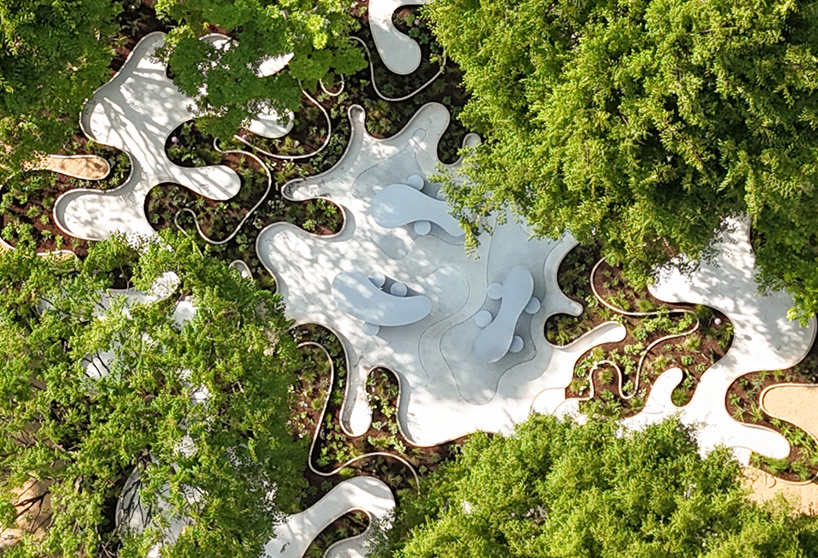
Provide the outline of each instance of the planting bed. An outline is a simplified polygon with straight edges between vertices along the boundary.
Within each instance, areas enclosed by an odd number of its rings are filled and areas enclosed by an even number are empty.
[[[617,321],[625,326],[627,334],[624,340],[599,346],[582,355],[575,369],[575,377],[567,391],[568,398],[590,399],[588,404],[597,410],[609,414],[628,416],[635,414],[644,406],[653,380],[670,367],[680,367],[685,378],[673,394],[673,401],[678,407],[686,404],[694,392],[699,379],[706,369],[724,356],[732,341],[732,326],[726,316],[715,310],[700,305],[670,304],[658,300],[645,289],[636,289],[628,283],[621,270],[604,262],[593,272],[600,258],[598,248],[580,246],[571,251],[560,266],[558,278],[561,290],[584,306],[583,314],[577,318],[565,315],[554,316],[546,322],[546,339],[557,345],[565,345],[606,321]],[[592,272],[595,288],[600,298],[623,312],[654,314],[647,316],[629,316],[615,311],[602,304],[591,288]]]

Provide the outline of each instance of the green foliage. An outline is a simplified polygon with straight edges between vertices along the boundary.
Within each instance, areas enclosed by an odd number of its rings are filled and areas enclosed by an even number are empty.
[[[748,501],[739,483],[739,466],[722,447],[701,458],[692,431],[670,420],[640,432],[617,436],[618,423],[592,420],[585,426],[540,415],[519,426],[513,436],[506,437],[478,434],[469,439],[457,460],[423,480],[420,493],[403,493],[393,530],[384,534],[377,556],[454,558],[495,556],[514,557],[653,557],[672,558],[807,557],[818,551],[818,524],[814,518],[791,516],[785,505],[763,507]]]
[[[167,236],[164,242],[149,242],[138,256],[121,238],[95,244],[85,260],[36,257],[30,247],[0,253],[0,402],[0,501],[13,501],[13,490],[31,479],[51,482],[48,488],[54,511],[45,538],[18,543],[13,552],[51,557],[106,556],[120,547],[120,556],[143,556],[155,533],[123,539],[109,520],[124,480],[137,467],[142,484],[141,501],[155,504],[161,487],[168,486],[172,515],[192,520],[178,541],[162,555],[184,557],[208,555],[256,558],[273,530],[275,512],[296,512],[306,454],[305,444],[294,441],[287,425],[289,394],[300,359],[278,296],[258,289],[224,264],[200,252],[191,239]],[[99,295],[128,267],[133,269],[133,284],[146,291],[163,272],[174,271],[181,281],[170,298],[137,305],[115,296],[105,309]],[[195,316],[183,325],[173,322],[172,311],[180,298],[189,296],[196,306]],[[86,373],[89,359],[109,352],[112,356],[101,379]],[[203,494],[198,504],[192,507],[184,496],[194,487]],[[188,435],[195,451],[179,452],[179,444]],[[207,391],[206,401],[199,402],[191,395]]]
[[[112,40],[118,31],[117,16],[121,9],[120,3],[110,0],[82,0],[71,2],[58,2],[50,0],[0,0],[0,41],[3,45],[0,57],[0,150],[2,157],[0,176],[4,181],[9,175],[19,171],[23,162],[33,160],[37,154],[55,152],[76,130],[78,117],[83,101],[110,77],[109,65],[114,55]]]
[[[204,130],[226,140],[246,121],[257,112],[261,103],[267,100],[282,114],[284,109],[297,110],[301,97],[301,85],[312,89],[320,79],[331,78],[331,73],[351,74],[365,67],[364,57],[348,38],[355,24],[350,12],[350,4],[342,0],[293,0],[249,2],[238,0],[211,0],[191,2],[183,0],[158,0],[156,6],[157,14],[166,21],[179,23],[169,32],[163,52],[174,74],[174,82],[187,94],[196,97],[196,108]],[[293,52],[294,56],[286,69],[272,76],[260,78],[255,73],[264,57],[283,55]],[[219,26],[233,39],[228,48],[219,49],[198,39],[209,31],[211,25]],[[199,94],[206,83],[206,95]]]
[[[818,1],[759,2],[755,0],[496,0],[441,0],[426,6],[438,40],[461,69],[472,97],[462,114],[463,122],[485,135],[487,141],[470,152],[462,172],[473,181],[459,188],[451,178],[446,191],[457,216],[468,225],[471,245],[489,213],[508,207],[528,220],[537,234],[556,238],[567,228],[582,242],[599,242],[611,262],[625,264],[631,279],[645,283],[649,270],[681,251],[694,258],[706,255],[715,231],[723,229],[725,217],[747,213],[755,228],[762,287],[784,288],[795,294],[796,314],[804,319],[818,311],[818,207],[816,151],[818,143]]]

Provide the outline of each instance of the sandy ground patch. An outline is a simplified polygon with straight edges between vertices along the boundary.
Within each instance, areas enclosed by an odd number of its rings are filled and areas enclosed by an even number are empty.
[[[801,385],[786,384],[773,386],[763,392],[761,396],[762,407],[770,415],[794,424],[814,436],[818,438],[818,385]],[[814,515],[818,514],[818,484],[810,481],[804,482],[794,482],[778,479],[768,473],[749,467],[744,470],[745,483],[753,492],[750,497],[758,502],[772,500],[779,492],[796,504],[796,509],[803,513]]]
[[[77,156],[70,157],[48,156],[40,163],[37,166],[38,168],[68,175],[79,179],[98,180],[105,178],[110,171],[109,163],[104,158],[93,155]]]
[[[818,485],[810,481],[801,483],[779,479],[768,473],[752,467],[747,467],[743,470],[745,485],[751,490],[750,499],[757,502],[763,502],[773,500],[779,493],[795,505],[795,509],[801,513],[812,515],[818,515]]]
[[[772,386],[761,393],[761,403],[764,409],[768,414],[796,425],[803,429],[815,437],[818,437],[818,385],[807,385],[785,384]]]

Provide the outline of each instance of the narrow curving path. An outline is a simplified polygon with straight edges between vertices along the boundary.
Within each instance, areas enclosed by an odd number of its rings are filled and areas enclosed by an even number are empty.
[[[734,335],[732,345],[723,358],[705,371],[690,402],[683,407],[675,406],[669,397],[674,388],[682,379],[681,369],[671,368],[658,377],[644,408],[640,413],[623,421],[627,427],[638,428],[678,414],[683,423],[697,426],[699,442],[705,452],[719,445],[731,446],[741,462],[747,464],[753,452],[774,459],[782,459],[789,455],[790,443],[779,433],[769,429],[737,422],[728,412],[725,403],[726,394],[731,384],[742,376],[757,370],[787,369],[800,362],[810,350],[816,335],[816,322],[814,318],[805,327],[788,319],[787,314],[793,303],[790,295],[782,291],[758,295],[754,255],[749,238],[749,223],[745,220],[737,220],[730,223],[714,246],[716,253],[714,259],[701,263],[692,274],[684,274],[677,269],[667,269],[649,289],[656,298],[669,302],[700,304],[715,308],[727,316],[733,325]]]
[[[337,519],[352,511],[361,511],[370,517],[370,525],[363,534],[340,541],[329,548],[324,556],[340,556],[340,550],[344,550],[347,556],[365,556],[367,552],[367,544],[373,533],[373,522],[384,521],[395,506],[395,499],[389,487],[381,481],[373,477],[361,476],[343,482],[335,487],[313,506],[303,512],[287,517],[282,524],[276,527],[274,536],[264,547],[263,558],[301,558],[307,550],[312,542],[323,530]]]

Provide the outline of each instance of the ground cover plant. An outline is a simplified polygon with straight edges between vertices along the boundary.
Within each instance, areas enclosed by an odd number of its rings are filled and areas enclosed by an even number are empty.
[[[0,167],[0,181],[4,183],[43,154],[54,152],[71,137],[76,127],[76,112],[86,98],[110,77],[109,65],[114,57],[113,41],[119,31],[118,15],[122,10],[120,3],[109,0],[85,0],[68,5],[46,1],[20,2],[16,0],[4,0],[0,5],[3,23],[0,37],[4,46],[0,63],[0,142],[4,159]]]
[[[114,54],[109,73],[122,64],[139,38],[154,30],[171,31],[170,46],[164,54],[170,61],[169,74],[195,92],[204,78],[214,87],[199,98],[199,118],[174,130],[164,148],[172,162],[184,166],[227,165],[241,176],[242,188],[234,199],[216,203],[175,184],[163,184],[150,191],[145,207],[147,217],[157,231],[181,231],[181,243],[195,261],[196,248],[219,262],[196,264],[203,277],[186,276],[194,286],[177,294],[200,292],[224,281],[240,299],[240,309],[261,301],[275,315],[274,339],[266,338],[281,350],[276,389],[287,383],[288,393],[267,394],[260,370],[248,371],[243,347],[237,340],[231,350],[236,354],[222,355],[227,364],[214,363],[208,391],[217,392],[235,413],[228,409],[228,436],[208,438],[206,431],[198,455],[179,457],[178,435],[189,432],[190,417],[198,418],[205,412],[190,406],[185,393],[192,387],[171,374],[153,376],[139,368],[139,392],[128,401],[126,417],[140,413],[121,440],[112,435],[118,423],[98,437],[90,436],[106,452],[102,458],[109,481],[87,473],[76,485],[77,471],[87,471],[96,464],[62,462],[68,448],[86,449],[82,437],[94,427],[114,423],[108,416],[89,426],[76,419],[64,398],[35,408],[53,429],[30,432],[29,424],[16,423],[24,446],[33,439],[40,454],[20,463],[0,461],[0,473],[10,480],[4,494],[9,503],[1,510],[3,526],[36,513],[51,520],[58,512],[69,518],[41,530],[36,517],[25,525],[33,532],[7,555],[42,554],[41,549],[56,548],[55,555],[98,554],[143,557],[151,534],[145,540],[125,539],[113,529],[113,508],[126,480],[136,467],[140,472],[144,498],[157,500],[170,476],[172,499],[179,513],[200,521],[172,551],[176,556],[202,556],[202,552],[254,557],[275,524],[270,519],[273,510],[287,513],[305,510],[343,480],[360,475],[375,475],[398,492],[398,530],[387,538],[387,549],[397,555],[536,555],[546,549],[523,544],[533,533],[540,541],[552,510],[515,500],[517,493],[507,500],[502,490],[510,486],[523,487],[535,474],[504,458],[524,453],[513,448],[515,436],[503,443],[499,437],[478,435],[475,442],[464,439],[432,448],[414,447],[401,432],[397,412],[399,398],[398,376],[382,368],[370,372],[367,389],[374,417],[369,431],[353,438],[341,426],[342,403],[347,372],[343,345],[334,334],[317,326],[305,326],[289,332],[275,303],[275,281],[254,252],[257,233],[271,223],[286,221],[316,235],[335,235],[344,225],[343,209],[325,200],[291,203],[279,193],[285,182],[330,170],[341,158],[350,136],[348,109],[355,104],[365,107],[367,130],[376,138],[390,137],[401,129],[427,101],[441,102],[454,118],[438,146],[438,155],[446,163],[455,162],[466,131],[465,122],[488,134],[487,147],[478,149],[473,162],[488,152],[498,152],[498,138],[490,133],[498,113],[479,96],[487,91],[468,81],[474,67],[465,63],[466,83],[477,94],[470,103],[462,72],[442,48],[449,35],[443,32],[439,42],[429,18],[444,12],[404,6],[393,14],[393,24],[420,44],[422,66],[410,76],[393,75],[380,60],[369,32],[365,2],[356,2],[347,15],[340,14],[340,3],[330,0],[312,6],[312,15],[333,12],[326,30],[331,51],[323,54],[314,49],[324,31],[311,27],[310,4],[296,0],[288,4],[297,12],[292,25],[310,32],[294,39],[312,41],[298,54],[304,56],[279,79],[236,91],[234,81],[237,75],[255,83],[254,66],[259,56],[290,45],[292,37],[275,41],[275,48],[259,40],[270,33],[269,19],[255,25],[248,13],[257,15],[262,6],[239,6],[240,2],[220,6],[160,0],[158,8],[170,20],[160,20],[149,1],[126,5],[119,16],[120,34],[111,42]],[[585,400],[580,408],[596,417],[612,418],[638,413],[649,394],[652,380],[669,367],[679,366],[685,371],[683,383],[672,393],[677,406],[690,400],[701,374],[730,348],[732,327],[725,315],[705,307],[669,305],[651,297],[644,288],[644,278],[630,268],[605,262],[596,267],[602,253],[622,256],[616,249],[647,232],[640,229],[633,237],[615,230],[609,238],[595,219],[607,227],[630,205],[623,201],[630,185],[622,186],[622,196],[598,212],[590,211],[592,204],[578,206],[603,248],[577,247],[559,267],[560,288],[586,306],[581,317],[553,316],[544,328],[547,339],[557,345],[567,344],[606,320],[623,323],[628,332],[624,342],[608,344],[582,355],[566,396]],[[719,556],[748,555],[757,545],[759,557],[771,552],[797,552],[801,545],[814,551],[813,526],[787,518],[785,511],[753,509],[746,512],[728,479],[735,466],[721,450],[703,462],[695,461],[690,432],[677,426],[652,427],[648,447],[694,477],[702,463],[724,468],[722,476],[715,472],[701,485],[695,481],[684,486],[660,475],[667,493],[677,495],[684,488],[684,498],[663,499],[650,488],[625,495],[635,502],[644,496],[648,504],[659,503],[645,515],[613,505],[609,498],[602,503],[614,508],[588,507],[574,516],[583,526],[593,524],[584,539],[555,531],[562,548],[576,549],[576,555],[600,550],[588,541],[595,537],[610,546],[604,548],[630,556],[657,550],[664,557],[680,551],[687,539],[673,540],[663,530],[663,522],[690,528],[692,505],[715,517],[715,528],[691,539],[701,543],[697,551],[722,543]],[[112,174],[98,183],[40,171],[18,173],[3,186],[2,238],[27,250],[72,250],[81,260],[66,260],[96,281],[79,295],[89,304],[91,289],[130,286],[134,281],[146,287],[148,274],[160,271],[160,264],[143,264],[150,268],[150,273],[132,259],[134,257],[122,243],[112,257],[107,247],[65,237],[50,217],[55,197],[75,186],[104,190],[120,186],[131,170],[127,154],[95,144],[78,132],[60,153],[101,155],[111,162]],[[818,444],[803,431],[761,414],[757,399],[760,390],[775,381],[814,381],[818,359],[809,357],[803,369],[752,373],[734,384],[725,404],[737,420],[767,426],[784,434],[794,447],[789,458],[781,462],[753,459],[759,467],[789,479],[810,478],[818,468]],[[274,81],[281,103],[296,110],[293,130],[281,140],[263,139],[238,125]],[[35,342],[54,342],[47,351],[63,360],[73,394],[84,397],[79,413],[90,411],[100,394],[87,387],[94,384],[65,363],[77,352],[69,325],[77,323],[88,329],[91,318],[58,327],[53,334],[35,329],[27,348],[36,354]],[[579,487],[578,495],[592,481],[606,482],[595,469],[586,475],[573,467],[595,467],[566,442],[570,459],[548,474],[544,465],[535,462],[534,473],[543,477],[531,495],[548,483]],[[473,498],[455,490],[453,476],[465,480],[473,468],[481,483],[489,466],[481,464],[477,452],[500,456],[492,465],[500,473],[499,508],[488,508],[495,485],[487,484],[486,494]],[[593,425],[586,439],[570,427],[535,418],[516,437],[532,443],[532,436],[565,436],[601,446],[613,423]],[[122,354],[145,346],[138,327],[172,346],[166,317],[145,312],[126,325],[121,308],[116,324],[130,328],[131,344],[117,349]],[[325,529],[307,551],[310,556],[320,556],[334,541],[363,532],[368,522],[365,514],[349,513]],[[643,456],[646,450],[635,439],[608,455],[602,449],[603,465],[611,465],[623,452],[636,454],[626,467],[630,479],[647,479],[647,472],[662,467]],[[649,251],[639,257],[658,260],[677,253],[683,246],[705,245],[710,214],[688,225],[698,228],[691,242],[648,244]],[[233,323],[214,319],[195,341],[197,350],[220,338],[209,327],[241,332],[246,325],[226,300],[213,298]],[[171,435],[155,445],[142,442],[155,434],[149,430],[130,436],[143,421],[158,420],[158,413],[172,409],[162,426]],[[239,41],[222,53],[201,47],[198,36],[210,32],[228,33]],[[214,500],[224,496],[227,508],[193,506],[185,495],[185,486],[201,486]],[[522,106],[520,80],[513,78],[491,93],[513,102],[501,109],[516,111]],[[252,483],[269,486],[270,480],[288,474],[275,503],[252,490]],[[225,464],[219,451],[234,455],[235,448],[248,459],[230,465],[242,471],[218,471],[208,483],[199,478]],[[222,264],[239,260],[248,263],[256,286],[248,292],[248,284]],[[475,37],[471,33],[502,33],[509,30],[490,18],[463,35],[464,42]],[[642,545],[637,535],[630,544],[622,533],[647,518],[640,528],[655,538]],[[135,375],[132,372],[114,373],[100,385],[113,385],[121,390]],[[35,295],[46,291],[31,286],[24,301],[27,319],[43,319],[31,309]],[[713,503],[702,488],[709,482],[726,498]],[[522,142],[513,153],[521,164],[533,164]],[[478,188],[453,199],[464,212]],[[626,525],[603,525],[592,517],[628,518]],[[100,333],[81,346],[111,348]],[[768,238],[757,225],[753,238],[759,251]],[[572,17],[588,7],[556,3]],[[42,481],[43,470],[59,469],[58,482]],[[718,506],[742,515],[740,519],[716,517]],[[80,486],[80,503],[65,504],[73,486]],[[522,36],[515,31],[497,40],[502,48]],[[526,207],[530,200],[511,191],[510,201]],[[529,124],[513,117],[508,124],[517,132]],[[357,39],[342,45],[342,35],[352,28]],[[519,53],[512,48],[498,56],[508,56],[510,65]],[[182,263],[151,253],[164,265]],[[228,107],[228,118],[213,119],[221,108]],[[503,10],[514,2],[504,0],[490,10]],[[630,316],[621,312],[658,312],[651,316]],[[5,365],[23,378],[23,366]],[[485,539],[484,528],[504,536]],[[275,404],[261,403],[262,397],[280,397]],[[489,64],[483,72],[507,75]],[[211,69],[193,62],[207,56]],[[443,11],[452,0],[435,0]],[[264,342],[260,334],[241,342]],[[274,440],[258,441],[266,433],[275,433]],[[758,539],[746,535],[758,524]],[[241,371],[231,376],[227,370],[240,364]],[[260,344],[250,349],[257,363]],[[109,410],[116,403],[114,396],[104,402]],[[304,59],[314,61],[316,67],[304,68]],[[164,361],[162,356],[150,355],[149,362]],[[455,461],[465,443],[467,455]],[[168,468],[163,463],[181,463],[181,468]],[[542,29],[526,30],[535,39]],[[702,192],[686,194],[685,203]],[[46,385],[47,397],[58,399]],[[632,5],[634,12],[644,8],[640,3]],[[171,301],[158,305],[166,312]],[[71,418],[70,428],[62,428],[65,420]],[[668,335],[681,335],[655,344]],[[484,507],[472,514],[476,502]],[[543,76],[534,72],[531,83]],[[58,455],[49,462],[40,457]]]
[[[289,393],[301,360],[276,296],[255,286],[184,238],[167,237],[143,247],[140,257],[120,238],[92,245],[86,259],[36,256],[30,246],[0,253],[0,274],[4,287],[0,295],[0,352],[4,355],[0,368],[0,477],[0,524],[5,534],[24,523],[33,498],[21,499],[21,489],[39,486],[33,500],[48,502],[37,510],[48,515],[47,529],[37,534],[24,533],[19,543],[4,551],[4,556],[143,556],[161,534],[164,520],[185,516],[191,522],[167,555],[200,557],[203,547],[220,555],[256,557],[272,533],[275,513],[298,511],[298,502],[306,483],[302,473],[306,458],[306,445],[293,436],[287,424]],[[135,470],[139,473],[141,502],[156,505],[160,496],[170,504],[167,516],[154,513],[142,534],[116,530],[112,515],[126,480]],[[171,270],[180,280],[168,297],[149,304],[128,304],[120,298],[101,305],[100,293],[127,275],[134,286],[148,290],[158,276]],[[181,326],[171,315],[177,302],[187,296],[196,302],[195,316]],[[196,505],[190,505],[191,492],[197,495]]]
[[[63,155],[96,155],[106,159],[110,166],[110,173],[101,180],[84,180],[44,170],[31,170],[16,174],[5,183],[0,196],[0,240],[13,247],[21,241],[34,243],[38,251],[43,252],[64,250],[71,251],[82,258],[87,254],[88,242],[69,235],[58,227],[52,216],[53,206],[61,194],[79,187],[103,190],[113,189],[123,184],[131,172],[131,162],[127,154],[106,146],[99,145],[83,136],[75,136],[61,151]]]
[[[296,437],[303,440],[316,439],[305,476],[310,483],[299,503],[304,508],[315,503],[339,483],[354,476],[371,475],[385,482],[396,492],[418,490],[418,479],[453,459],[467,437],[434,447],[421,448],[413,446],[401,432],[397,417],[399,386],[395,375],[384,369],[373,370],[366,381],[373,415],[371,428],[361,436],[352,437],[341,426],[341,414],[346,377],[346,359],[341,341],[328,330],[311,324],[297,329],[304,363],[294,388],[296,399],[291,407],[290,425]],[[315,538],[305,556],[320,557],[334,542],[363,533],[369,524],[369,519],[359,512],[350,512],[329,525]]]
[[[591,289],[592,273],[601,256],[598,247],[580,245],[568,254],[559,267],[558,278],[561,289],[571,298],[583,304],[583,314],[577,317],[562,315],[553,316],[546,322],[546,339],[557,345],[566,345],[605,321],[618,321],[626,327],[627,335],[622,342],[604,344],[589,351],[578,360],[571,385],[566,391],[567,397],[583,399],[581,407],[585,412],[616,417],[626,417],[638,413],[646,402],[653,380],[669,368],[678,367],[683,370],[683,380],[672,393],[672,402],[680,407],[689,402],[703,373],[725,355],[732,342],[732,325],[727,317],[718,311],[698,305],[670,304],[657,300],[644,288],[633,288],[620,269],[602,263],[592,277],[599,297]],[[793,369],[755,372],[737,379],[728,391],[725,402],[728,412],[738,421],[769,428],[783,434],[791,444],[790,456],[781,460],[772,460],[754,454],[753,465],[784,479],[806,481],[818,475],[818,444],[811,435],[798,427],[767,415],[760,406],[760,393],[768,386],[783,383],[815,384],[818,379],[818,348],[814,345],[809,355]],[[649,312],[662,308],[688,310],[693,313],[674,321],[669,313],[638,317],[621,315],[601,304],[600,298],[623,310]],[[692,330],[695,318],[700,326],[690,333],[652,345],[659,338]]]
[[[467,100],[457,67],[450,60],[443,65],[442,49],[432,35],[427,20],[414,9],[404,9],[394,15],[396,25],[419,40],[423,54],[422,66],[410,76],[398,76],[388,71],[380,60],[368,29],[367,11],[357,6],[351,12],[360,27],[354,33],[368,48],[378,89],[385,96],[403,97],[429,81],[442,70],[442,74],[420,93],[404,100],[391,102],[380,98],[373,87],[371,70],[367,67],[350,76],[327,75],[327,83],[311,91],[313,97],[329,115],[333,131],[325,148],[318,150],[327,138],[327,122],[323,112],[307,96],[302,96],[293,131],[281,140],[267,140],[253,135],[242,129],[234,130],[245,143],[232,139],[230,133],[215,147],[216,136],[202,132],[206,118],[185,124],[170,137],[166,149],[172,161],[185,166],[225,163],[241,171],[237,163],[240,157],[225,156],[219,149],[247,150],[259,156],[272,173],[274,186],[254,215],[230,241],[214,246],[213,253],[227,261],[242,260],[249,265],[255,277],[272,289],[272,279],[255,256],[255,236],[265,225],[282,220],[297,224],[309,232],[329,235],[342,227],[342,212],[334,205],[322,201],[294,204],[280,197],[279,186],[292,179],[326,171],[339,161],[349,138],[348,108],[356,103],[367,109],[367,129],[376,137],[388,137],[401,129],[423,104],[431,101],[442,102],[454,116],[438,147],[439,155],[445,163],[455,161],[466,130],[456,117]],[[0,236],[13,246],[19,237],[32,238],[40,251],[68,249],[83,257],[87,248],[84,241],[70,238],[55,224],[51,212],[55,198],[71,188],[112,189],[122,184],[130,172],[130,162],[126,154],[111,148],[97,145],[78,131],[58,152],[63,155],[94,154],[106,158],[112,166],[112,173],[102,181],[85,181],[60,175],[55,178],[44,171],[31,171],[15,175],[4,187],[9,211],[4,211]],[[197,235],[192,213],[182,210],[186,208],[200,216],[200,225],[208,238],[218,241],[230,236],[237,224],[254,206],[263,187],[263,172],[239,172],[247,184],[234,199],[219,203],[205,199],[177,185],[160,185],[151,192],[146,203],[146,212],[155,229],[177,228],[177,222],[190,234]],[[115,53],[111,71],[120,67],[140,38],[154,31],[169,31],[168,27],[145,2],[127,6],[119,17],[120,33],[113,42]],[[259,170],[252,161],[247,165]]]
[[[517,557],[586,556],[624,557],[661,556],[666,558],[814,556],[818,549],[818,519],[807,516],[794,516],[783,501],[763,506],[750,502],[740,482],[740,466],[723,447],[701,458],[693,432],[670,419],[641,431],[618,435],[615,422],[594,420],[584,425],[535,414],[509,437],[477,434],[464,445],[461,456],[423,480],[420,493],[406,492],[397,511],[394,528],[384,535],[377,556],[448,558],[499,556]]]
[[[193,3],[180,0],[157,0],[156,10],[159,17],[174,24],[161,55],[167,60],[174,74],[174,80],[181,90],[195,99],[196,113],[201,116],[203,126],[216,135],[229,136],[265,102],[281,112],[298,107],[302,86],[312,88],[318,81],[336,73],[350,74],[366,66],[362,54],[349,43],[348,36],[357,24],[350,11],[350,2],[335,0],[300,0],[266,1],[251,3],[236,1]],[[261,77],[256,74],[265,58],[291,54],[292,58],[288,66],[273,76]],[[219,47],[200,41],[200,37],[209,32],[219,32],[232,38],[229,46]]]
[[[565,345],[604,322],[617,321],[625,326],[627,333],[622,342],[604,344],[591,350],[580,358],[575,369],[575,378],[567,391],[568,396],[591,400],[593,410],[619,416],[629,416],[641,410],[649,394],[652,381],[669,368],[678,367],[683,370],[684,380],[673,393],[673,402],[680,407],[689,401],[702,374],[726,353],[732,343],[732,325],[727,317],[713,309],[697,305],[666,303],[655,298],[644,288],[636,288],[627,279],[621,269],[600,260],[600,249],[594,246],[579,246],[568,254],[561,264],[558,273],[559,286],[569,297],[583,304],[583,314],[578,317],[557,314],[546,322],[546,338],[554,344]],[[642,313],[648,315],[628,315],[623,313]],[[612,310],[606,303],[621,311]]]
[[[793,481],[815,480],[818,475],[818,444],[813,435],[794,425],[780,419],[769,416],[761,405],[761,394],[767,388],[773,385],[785,383],[808,384],[818,384],[818,344],[813,344],[811,351],[802,361],[792,368],[784,370],[764,370],[745,375],[734,382],[726,394],[725,404],[728,411],[736,420],[773,429],[784,435],[790,443],[790,456],[780,460],[769,459],[758,455],[753,455],[753,465],[781,478]]]
[[[417,477],[437,468],[456,454],[464,438],[434,447],[418,447],[411,444],[401,431],[397,416],[399,392],[399,385],[395,374],[385,369],[374,369],[367,378],[367,389],[372,415],[372,424],[369,430],[360,436],[352,437],[341,426],[341,413],[346,384],[346,359],[342,344],[337,337],[327,330],[318,326],[299,327],[299,338],[312,366],[302,371],[295,389],[297,396],[290,419],[296,435],[303,439],[315,439],[308,476],[312,486],[310,492],[315,500],[337,483],[352,476],[367,474],[378,477],[394,489],[417,488]],[[325,353],[311,344],[316,344],[324,349]]]

